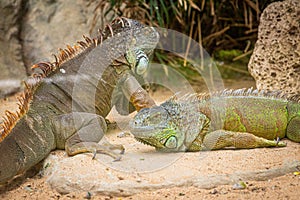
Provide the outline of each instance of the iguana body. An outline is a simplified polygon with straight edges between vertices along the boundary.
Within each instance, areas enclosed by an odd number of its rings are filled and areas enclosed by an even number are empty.
[[[210,96],[198,94],[187,96],[177,100],[174,98],[158,106],[141,110],[135,117],[131,123],[131,131],[137,140],[155,147],[160,150],[169,151],[197,151],[211,149],[221,149],[226,147],[247,148],[281,146],[285,146],[285,143],[273,140],[278,138],[282,138],[286,136],[293,141],[300,142],[300,104],[296,98],[286,98],[280,93],[268,94],[263,92],[241,89],[242,90],[218,92]]]
[[[158,41],[158,33],[152,28],[146,27],[136,21],[123,18],[115,20],[111,25],[106,26],[103,31],[99,31],[99,35],[93,39],[85,37],[86,42],[81,41],[74,47],[68,46],[65,50],[61,50],[54,63],[39,63],[33,66],[35,70],[33,77],[26,83],[27,87],[19,103],[19,109],[17,113],[6,112],[1,136],[0,149],[0,183],[3,183],[33,166],[43,159],[54,149],[66,149],[69,156],[84,152],[103,152],[119,160],[118,155],[110,150],[115,149],[124,150],[122,145],[98,145],[106,130],[105,118],[112,108],[112,96],[114,92],[118,98],[113,101],[117,104],[125,101],[120,96],[127,96],[134,107],[138,110],[142,108],[154,105],[153,101],[137,82],[134,71],[140,74],[144,72],[148,61],[145,53],[149,54]],[[100,52],[104,53],[104,61],[108,61],[108,66],[100,62],[103,60],[91,60],[91,53],[97,54],[97,48],[107,47]],[[127,108],[122,105],[118,104],[116,109],[122,112]],[[118,83],[121,87],[121,95],[116,91]],[[87,65],[86,71],[80,67]],[[74,90],[75,85],[79,85],[79,89]],[[144,41],[144,47],[138,44]],[[111,43],[105,42],[111,40]]]

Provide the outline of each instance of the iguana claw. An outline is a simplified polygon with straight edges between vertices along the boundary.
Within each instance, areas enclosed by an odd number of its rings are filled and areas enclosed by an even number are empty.
[[[91,152],[93,153],[92,161],[93,160],[96,158],[97,152],[95,148],[95,151]]]
[[[121,154],[123,155],[125,153],[125,149],[122,149],[120,153]]]
[[[115,159],[112,161],[115,162],[120,161],[122,157],[120,156]]]
[[[276,145],[277,147],[280,141],[280,138],[278,136],[276,139]]]

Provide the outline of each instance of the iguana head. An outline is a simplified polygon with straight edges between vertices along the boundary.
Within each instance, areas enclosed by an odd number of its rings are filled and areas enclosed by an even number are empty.
[[[168,101],[160,105],[155,107],[142,109],[134,118],[130,123],[130,128],[131,132],[137,140],[143,143],[154,147],[158,150],[165,151],[184,151],[189,150],[190,147],[200,133],[207,121],[207,117],[203,114],[195,111],[197,110],[191,105],[173,102],[174,101]]]
[[[132,71],[136,74],[139,75],[143,75],[146,71],[148,67],[149,61],[149,57],[152,53],[154,49],[159,41],[159,34],[155,28],[154,27],[150,27],[139,22],[135,20],[130,19],[126,19],[130,27],[130,30],[125,30],[127,34],[129,37],[129,41],[126,41],[130,44],[129,45],[126,52],[125,57],[131,67]]]

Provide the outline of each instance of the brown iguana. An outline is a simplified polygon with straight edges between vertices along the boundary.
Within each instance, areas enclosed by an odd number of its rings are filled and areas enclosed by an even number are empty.
[[[300,108],[299,97],[295,96],[289,96],[279,92],[269,93],[262,91],[254,90],[250,89],[228,90],[211,94],[213,95],[199,94],[187,95],[178,99],[172,98],[159,106],[142,109],[133,119],[130,124],[132,133],[137,140],[141,142],[152,146],[159,150],[166,151],[193,151],[221,149],[227,147],[246,148],[286,146],[285,142],[271,141],[278,138],[282,138],[286,136],[293,141],[300,142]]]
[[[105,118],[114,104],[121,113],[126,112],[126,96],[132,104],[128,111],[132,111],[132,105],[138,110],[155,104],[148,94],[141,86],[135,77],[144,73],[148,64],[148,57],[157,44],[159,36],[155,29],[141,24],[137,21],[124,18],[118,18],[108,25],[93,39],[84,36],[85,41],[80,41],[72,47],[68,45],[66,49],[61,49],[54,62],[43,62],[33,65],[34,72],[31,78],[25,83],[26,87],[24,92],[19,98],[19,110],[15,113],[7,111],[2,125],[0,148],[0,184],[32,167],[46,157],[52,149],[65,149],[69,156],[85,152],[98,152],[108,154],[117,160],[121,157],[111,150],[116,149],[124,151],[123,145],[98,144],[106,130]],[[116,97],[113,102],[112,98],[114,92]],[[79,88],[74,92],[75,85]],[[74,94],[79,95],[74,99]],[[119,91],[117,85],[121,87]]]

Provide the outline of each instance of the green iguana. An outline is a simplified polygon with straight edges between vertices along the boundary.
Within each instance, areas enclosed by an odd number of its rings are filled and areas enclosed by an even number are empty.
[[[228,90],[213,93],[212,95],[200,94],[186,95],[181,98],[174,97],[160,105],[155,107],[142,109],[134,118],[130,124],[131,132],[138,141],[153,146],[158,150],[167,151],[195,151],[220,149],[228,147],[243,148],[270,147],[277,146],[282,147],[287,145],[284,142],[271,140],[282,138],[286,136],[293,141],[300,142],[300,108],[299,97],[296,96],[290,97],[279,92],[275,93],[269,93],[251,89]]]
[[[159,36],[155,29],[141,24],[137,21],[124,18],[118,18],[108,25],[93,39],[84,36],[85,41],[80,41],[72,47],[68,45],[66,49],[61,49],[54,62],[43,62],[33,65],[34,72],[32,76],[26,83],[26,88],[24,92],[19,98],[19,110],[14,113],[7,110],[0,131],[0,184],[25,171],[42,160],[54,149],[65,149],[69,156],[85,152],[93,152],[95,157],[96,152],[108,154],[117,160],[121,157],[111,150],[118,149],[123,153],[124,149],[122,145],[98,144],[106,131],[106,125],[105,118],[114,104],[121,113],[127,111],[123,104],[128,97],[131,106],[129,112],[134,108],[139,109],[156,105],[139,83],[135,77],[144,73],[148,65],[148,57],[158,42]],[[80,86],[79,95],[75,100],[72,95],[76,84]],[[96,58],[103,56],[102,60],[93,60],[92,53]],[[115,101],[112,100],[112,94],[116,93]],[[82,71],[81,67],[85,65],[88,69]],[[118,94],[117,85],[121,87]],[[100,62],[105,61],[107,65]],[[96,92],[91,95],[92,90]],[[99,51],[102,55],[98,55]],[[96,80],[96,83],[91,80]]]

